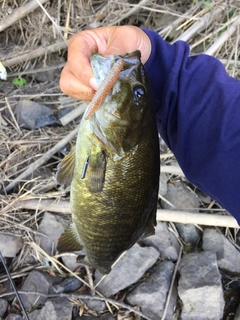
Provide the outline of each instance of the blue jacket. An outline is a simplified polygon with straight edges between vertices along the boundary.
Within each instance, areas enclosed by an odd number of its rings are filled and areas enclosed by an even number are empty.
[[[188,180],[214,199],[234,216],[240,225],[240,81],[228,76],[222,63],[215,58],[203,54],[189,57],[189,47],[187,43],[179,41],[172,45],[164,41],[156,32],[144,29],[152,42],[152,52],[145,66],[150,79],[153,91],[154,103],[159,133],[173,152]]]

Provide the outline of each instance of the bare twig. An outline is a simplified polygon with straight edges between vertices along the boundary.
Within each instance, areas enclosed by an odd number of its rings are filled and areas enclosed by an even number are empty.
[[[67,39],[68,37],[68,32],[70,21],[70,16],[72,1],[70,0],[68,4],[67,17],[66,15],[65,29],[64,38]]]
[[[162,209],[157,211],[157,220],[161,221],[165,221],[169,222],[169,221],[186,224],[194,224],[214,226],[221,226],[235,228],[240,228],[235,218],[231,216],[228,216],[217,214],[193,213],[185,211],[171,210]],[[15,207],[19,207],[31,210],[35,210],[37,206],[39,210],[44,210],[44,209],[49,211],[63,213],[67,214],[71,214],[70,203],[65,201],[61,201],[57,203],[52,200],[42,200],[41,202],[37,200],[23,200],[17,201],[14,205]]]
[[[190,45],[190,50],[194,49],[195,47],[199,46],[199,44],[203,43],[211,38],[216,37],[225,29],[235,21],[236,17],[237,16],[233,16],[232,18],[228,20],[224,23],[221,24],[219,28],[217,28],[211,32],[209,32],[203,37],[199,37],[201,38],[197,41],[193,41],[195,42]]]
[[[42,47],[40,48],[24,54],[16,56],[16,57],[4,60],[2,60],[2,62],[5,67],[9,67],[13,65],[15,65],[19,63],[22,63],[31,59],[33,59],[41,56],[47,54],[59,51],[60,50],[64,49],[67,47],[67,43],[64,41],[62,41],[46,47]]]
[[[43,200],[39,199],[39,200],[30,199],[27,200],[23,200],[17,201],[14,205],[13,203],[11,204],[10,202],[9,206],[15,206],[15,208],[22,208],[35,211],[37,207],[39,211],[40,210],[47,210],[53,212],[58,212],[64,214],[71,214],[70,206],[70,202],[64,201],[57,202],[53,200],[47,200],[49,199]]]
[[[115,20],[111,23],[108,25],[116,25],[123,20],[127,18],[135,13],[139,10],[141,9],[141,7],[149,2],[149,0],[142,0],[131,9],[126,12],[126,13],[122,15],[116,20]]]
[[[12,73],[8,73],[8,78],[13,77],[25,75],[30,74],[35,74],[48,71],[57,69],[62,68],[65,66],[65,63],[60,63],[60,64],[52,66],[43,67],[43,68],[29,70],[25,70],[20,72]]]
[[[83,114],[87,106],[85,103],[81,103],[78,107],[74,109],[70,112],[66,114],[66,115],[59,119],[63,126],[67,125],[68,123],[72,121],[78,117]]]
[[[170,301],[171,295],[173,288],[177,273],[179,265],[181,260],[183,250],[183,246],[180,242],[180,248],[177,261],[175,265],[174,271],[173,273],[171,282],[170,287],[168,293],[168,294],[164,307],[163,314],[161,318],[161,320],[165,320],[165,318],[167,313],[168,307]]]
[[[29,320],[29,318],[25,310],[24,306],[17,290],[10,274],[6,265],[3,257],[1,251],[0,252],[0,259],[2,263],[7,274],[9,280],[16,296],[19,302],[19,304],[22,310],[23,314],[26,319],[27,320]]]
[[[22,135],[22,133],[17,121],[16,120],[16,119],[10,105],[7,97],[5,97],[5,100],[9,111],[13,120],[17,130],[20,135]]]
[[[39,167],[47,161],[58,151],[63,147],[73,138],[74,138],[78,131],[78,127],[77,127],[73,130],[52,148],[48,151],[39,159],[30,165],[29,166],[26,170],[10,183],[8,185],[4,191],[8,192],[14,188],[19,182],[25,179],[33,172]]]
[[[169,210],[157,210],[157,220],[162,221],[170,221],[178,223],[189,224],[195,224],[213,226],[222,226],[234,228],[240,228],[235,218],[231,216],[227,216],[216,214],[215,214],[193,213],[181,211]]]
[[[53,29],[54,31],[57,30],[60,35],[66,43],[67,44],[66,38],[62,35],[60,26],[59,26],[49,14],[47,10],[43,7],[40,0],[35,0],[37,3],[38,1],[38,3],[41,8],[51,21],[54,27]]]
[[[189,17],[193,16],[196,10],[198,10],[199,6],[200,6],[202,1],[200,1],[188,10],[185,14],[180,16],[178,19],[174,20],[171,24],[167,26],[158,33],[165,38],[169,33],[170,31],[176,27],[181,23],[188,17]]]
[[[8,27],[12,25],[17,21],[21,19],[27,15],[29,13],[33,11],[40,6],[36,0],[32,0],[14,10],[11,15],[1,20],[0,25],[0,33]],[[46,0],[39,0],[39,2],[43,4],[44,3],[48,1]]]
[[[165,165],[161,166],[161,172],[175,174],[173,175],[185,176],[181,168],[179,168],[181,167],[176,165],[174,166],[169,165]]]
[[[22,291],[18,291],[19,294],[38,295],[47,298],[53,298],[62,297],[70,299],[75,298],[73,299],[93,300],[98,300],[110,303],[126,309],[140,316],[144,319],[149,320],[154,320],[146,316],[141,312],[134,308],[124,303],[117,301],[116,300],[104,297],[86,295],[76,294],[67,294],[63,293],[55,294],[46,294],[39,292],[27,291],[29,292]],[[8,296],[13,294],[13,292],[7,292],[9,293],[4,293],[0,295],[0,298]]]
[[[240,16],[238,16],[231,26],[225,31],[211,47],[207,50],[206,50],[205,54],[211,55],[211,56],[215,54],[224,43],[237,29],[240,24]]]
[[[95,295],[95,289],[93,281],[92,274],[89,267],[86,265],[85,266],[85,267],[87,274],[89,286],[91,293],[91,295]]]
[[[225,5],[221,4],[223,5],[217,7],[215,10],[208,13],[198,21],[193,24],[190,28],[188,28],[186,32],[185,32],[176,39],[175,41],[181,40],[184,41],[188,41],[193,35],[202,30],[207,28],[216,18],[221,12],[223,12],[226,6],[226,3]]]

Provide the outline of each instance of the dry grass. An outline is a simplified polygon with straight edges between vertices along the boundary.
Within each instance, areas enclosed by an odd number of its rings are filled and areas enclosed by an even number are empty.
[[[167,1],[147,0],[137,1],[133,0],[109,1],[94,0],[82,1],[45,1],[43,8],[39,7],[30,13],[24,15],[24,10],[28,9],[31,1],[27,2],[23,0],[8,1],[0,0],[0,31],[0,59],[8,68],[9,75],[18,76],[41,72],[51,60],[59,61],[54,68],[59,69],[64,64],[61,58],[66,57],[67,40],[72,35],[86,28],[92,28],[104,25],[131,24],[156,30],[163,38],[172,43],[179,39],[187,40],[190,45],[193,54],[206,52],[221,59],[230,75],[240,79],[240,54],[239,49],[240,33],[240,4],[239,0],[229,2],[216,0],[210,3],[201,1]],[[27,177],[21,178],[7,193],[6,189],[9,184],[16,179],[67,135],[75,126],[75,121],[64,127],[59,126],[47,127],[31,131],[19,128],[12,112],[8,117],[3,113],[7,110],[11,111],[15,104],[22,99],[28,99],[44,103],[56,109],[60,108],[63,96],[58,87],[58,79],[40,84],[31,80],[26,86],[19,88],[12,85],[11,78],[6,83],[0,82],[0,187],[1,191],[0,200],[0,232],[12,233],[22,235],[26,244],[19,255],[13,262],[13,278],[22,278],[34,268],[39,267],[45,268],[46,260],[36,246],[27,243],[34,244],[38,226],[43,210],[36,205],[35,209],[20,209],[16,203],[20,200],[34,199],[39,202],[43,199],[50,199],[58,202],[69,198],[68,190],[64,190],[56,184],[54,176],[57,164],[63,154],[57,151],[38,168],[34,168]],[[163,150],[162,159],[163,165],[169,165],[175,160],[168,150]],[[169,179],[181,179],[182,174],[176,168],[169,172]],[[7,276],[1,275],[0,282],[5,281]],[[55,270],[56,274],[60,269],[56,266]],[[32,254],[33,260],[27,258]],[[76,103],[72,99],[69,103]]]

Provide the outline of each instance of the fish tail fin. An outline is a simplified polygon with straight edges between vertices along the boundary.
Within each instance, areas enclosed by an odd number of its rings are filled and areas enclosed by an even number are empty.
[[[81,255],[80,257],[80,254],[77,258],[77,262],[80,263],[81,263],[88,266],[88,267],[95,268],[99,270],[101,274],[105,275],[109,273],[112,269],[111,266],[107,265],[108,266],[101,266],[101,268],[98,264],[98,266],[92,264],[89,260],[87,256],[88,255],[83,256]]]

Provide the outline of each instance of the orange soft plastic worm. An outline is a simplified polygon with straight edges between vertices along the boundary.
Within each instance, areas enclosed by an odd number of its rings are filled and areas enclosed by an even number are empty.
[[[88,120],[101,105],[105,100],[107,96],[113,87],[117,80],[121,70],[122,69],[124,64],[124,60],[123,58],[119,58],[114,64],[113,66],[106,77],[102,82],[94,96],[90,104],[88,105],[87,110],[85,116],[85,120]]]

